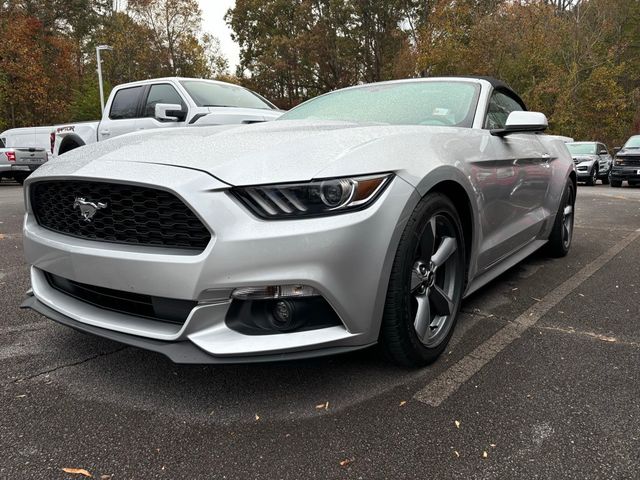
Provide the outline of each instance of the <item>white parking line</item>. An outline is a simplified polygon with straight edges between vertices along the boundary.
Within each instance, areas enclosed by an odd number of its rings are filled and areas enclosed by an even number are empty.
[[[428,384],[414,395],[415,399],[434,407],[438,406],[454,393],[467,381],[506,347],[521,336],[526,330],[536,324],[539,319],[588,279],[620,252],[634,241],[640,237],[640,229],[638,229],[611,248],[553,290],[515,319],[500,330],[470,353]]]

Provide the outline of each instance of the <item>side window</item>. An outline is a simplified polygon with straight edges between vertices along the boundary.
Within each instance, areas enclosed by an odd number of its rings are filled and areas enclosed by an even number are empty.
[[[172,85],[166,84],[159,84],[155,85],[152,85],[149,91],[145,105],[143,115],[145,117],[155,117],[155,106],[160,103],[169,104],[178,104],[182,106],[183,110],[186,110],[186,105],[181,97]]]
[[[4,138],[0,138],[0,148],[5,148],[5,142]]]
[[[143,88],[142,85],[138,87],[134,87],[123,89],[117,91],[113,100],[108,118],[115,120],[120,119],[132,119],[137,117],[137,111],[138,105]]]
[[[514,111],[522,111],[523,107],[516,101],[507,95],[496,90],[492,95],[489,104],[486,121],[485,122],[485,128],[490,129],[499,129],[505,127],[507,118],[510,113]]]

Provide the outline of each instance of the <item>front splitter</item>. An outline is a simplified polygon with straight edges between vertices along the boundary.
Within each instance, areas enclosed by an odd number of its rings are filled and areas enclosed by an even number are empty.
[[[82,332],[91,334],[138,348],[156,352],[164,355],[169,358],[172,362],[180,364],[228,364],[261,363],[297,360],[342,354],[367,348],[375,344],[341,347],[332,347],[320,349],[277,354],[258,355],[239,357],[216,357],[205,352],[189,341],[162,341],[123,333],[88,325],[68,317],[54,310],[38,300],[35,296],[30,295],[23,302],[19,308],[33,310],[42,315],[61,324],[75,329]]]

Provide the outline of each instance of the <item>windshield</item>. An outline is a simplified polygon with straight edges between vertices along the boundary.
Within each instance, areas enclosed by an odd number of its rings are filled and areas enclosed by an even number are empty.
[[[623,148],[640,148],[640,135],[636,135],[629,138],[629,139],[626,143]]]
[[[343,121],[359,123],[378,123],[398,125],[423,125],[472,127],[480,86],[474,83],[459,81],[417,81],[369,85],[337,91],[308,101],[281,116],[278,120],[298,120],[302,119]]]
[[[271,110],[276,108],[256,94],[242,87],[232,85],[222,84],[204,81],[181,81],[182,86],[184,87],[198,107],[238,107],[243,108],[266,109]]]
[[[597,153],[596,144],[594,143],[567,143],[567,147],[572,154],[594,155]]]

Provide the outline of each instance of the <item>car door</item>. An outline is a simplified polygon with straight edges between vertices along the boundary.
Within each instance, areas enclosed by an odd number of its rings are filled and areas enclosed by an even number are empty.
[[[143,130],[157,128],[165,128],[185,126],[185,121],[188,116],[188,109],[187,104],[174,86],[169,83],[159,83],[150,85],[146,91],[141,115],[136,124],[136,130]],[[155,118],[155,106],[160,103],[167,104],[176,104],[181,105],[182,112],[182,117],[177,121],[163,121]]]
[[[98,127],[98,140],[101,141],[121,135],[132,132],[136,130],[136,123],[139,116],[140,103],[146,86],[134,86],[119,89],[114,94],[113,98]]]
[[[542,227],[548,215],[544,207],[544,201],[551,177],[550,157],[535,133],[516,133],[503,136],[488,135],[490,144],[489,153],[491,160],[480,165],[485,177],[484,183],[478,185],[482,193],[483,204],[481,213],[482,243],[478,266],[481,271],[489,268],[534,240]],[[524,106],[506,91],[494,90],[491,96],[485,119],[485,128],[489,130],[504,128],[508,116],[511,112],[524,110]]]

